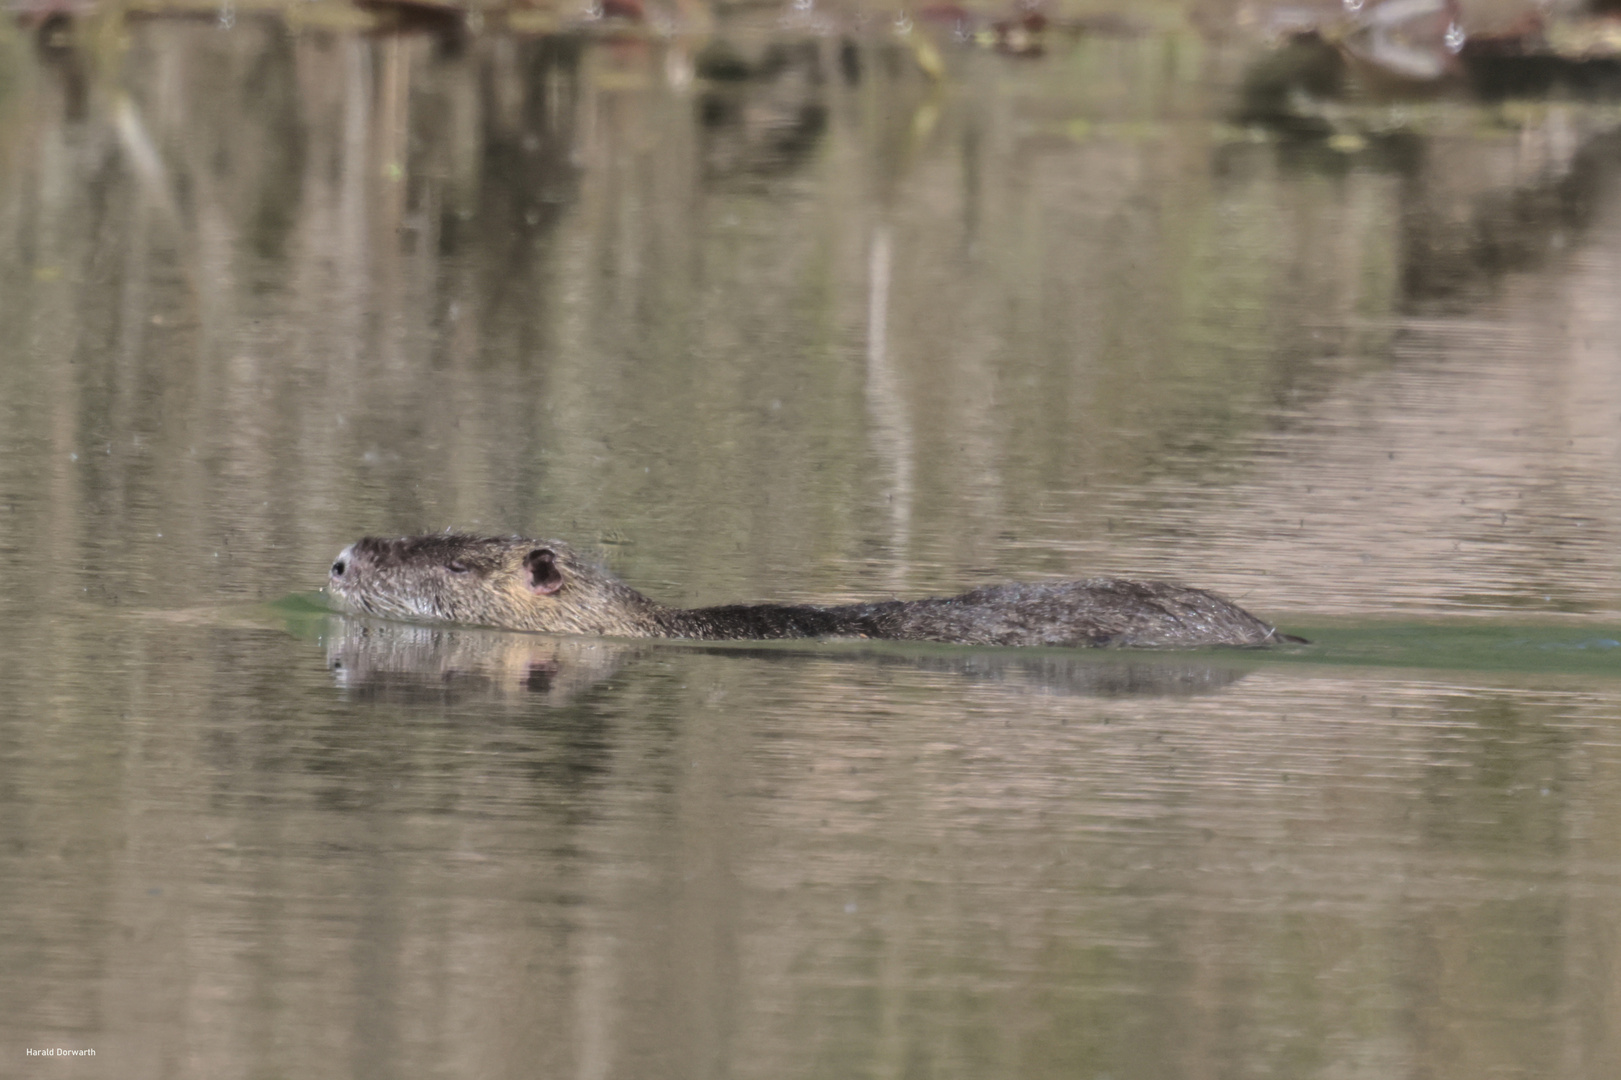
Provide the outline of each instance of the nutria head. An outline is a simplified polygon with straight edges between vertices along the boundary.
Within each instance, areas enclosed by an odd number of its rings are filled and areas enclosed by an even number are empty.
[[[558,541],[448,534],[411,537],[362,539],[340,551],[329,572],[329,592],[343,609],[353,612],[416,621],[440,621],[559,633],[648,636],[658,607],[600,568],[581,559],[567,546]]]

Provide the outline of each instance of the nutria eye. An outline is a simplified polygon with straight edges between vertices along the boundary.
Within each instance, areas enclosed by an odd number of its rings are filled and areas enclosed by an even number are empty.
[[[467,573],[470,569],[469,565],[460,560],[451,560],[445,564],[446,568],[453,573],[460,574]]]
[[[332,563],[331,574],[336,577],[341,577],[344,573],[346,569],[346,564],[344,560],[340,559]]]

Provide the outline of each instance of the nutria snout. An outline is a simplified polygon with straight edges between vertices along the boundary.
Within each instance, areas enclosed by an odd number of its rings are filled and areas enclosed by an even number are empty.
[[[1110,646],[1172,648],[1217,645],[1253,646],[1304,640],[1286,635],[1217,594],[1171,583],[1114,579],[990,586],[952,597],[833,606],[751,604],[689,609],[664,608],[556,540],[437,534],[402,538],[366,537],[343,549],[331,565],[328,590],[345,610],[391,618],[446,622],[565,634],[719,640],[844,637],[931,641],[983,645]]]

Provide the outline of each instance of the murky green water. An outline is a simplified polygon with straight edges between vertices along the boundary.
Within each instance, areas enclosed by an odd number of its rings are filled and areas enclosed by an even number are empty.
[[[0,988],[0,1074],[71,1076],[1084,1077],[1613,1077],[1621,1053],[1621,113],[1605,104],[1359,106],[1339,138],[1289,143],[1227,122],[1252,46],[1179,34],[1088,38],[1033,62],[951,47],[938,85],[886,37],[842,55],[833,38],[787,49],[771,76],[732,86],[694,78],[695,45],[570,38],[368,38],[289,33],[245,18],[232,29],[161,21],[104,27],[75,53],[0,34]],[[840,600],[958,590],[989,581],[1124,573],[1178,578],[1225,592],[1315,643],[1265,654],[1109,655],[804,643],[772,648],[585,642],[341,620],[302,599],[355,536],[455,526],[568,538],[663,601]],[[40,1060],[27,1049],[95,1049],[95,1059]]]

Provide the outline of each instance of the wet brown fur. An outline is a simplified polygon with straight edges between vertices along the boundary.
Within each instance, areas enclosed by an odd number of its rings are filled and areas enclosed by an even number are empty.
[[[1206,591],[1168,583],[1112,579],[991,586],[953,597],[834,606],[756,604],[675,610],[655,603],[557,540],[438,534],[390,539],[367,537],[346,548],[333,564],[328,587],[341,606],[352,612],[417,621],[436,621],[563,634],[720,640],[844,637],[937,641],[981,645],[1116,646],[1172,648],[1217,645],[1253,646],[1301,640],[1282,633],[1227,600]]]

